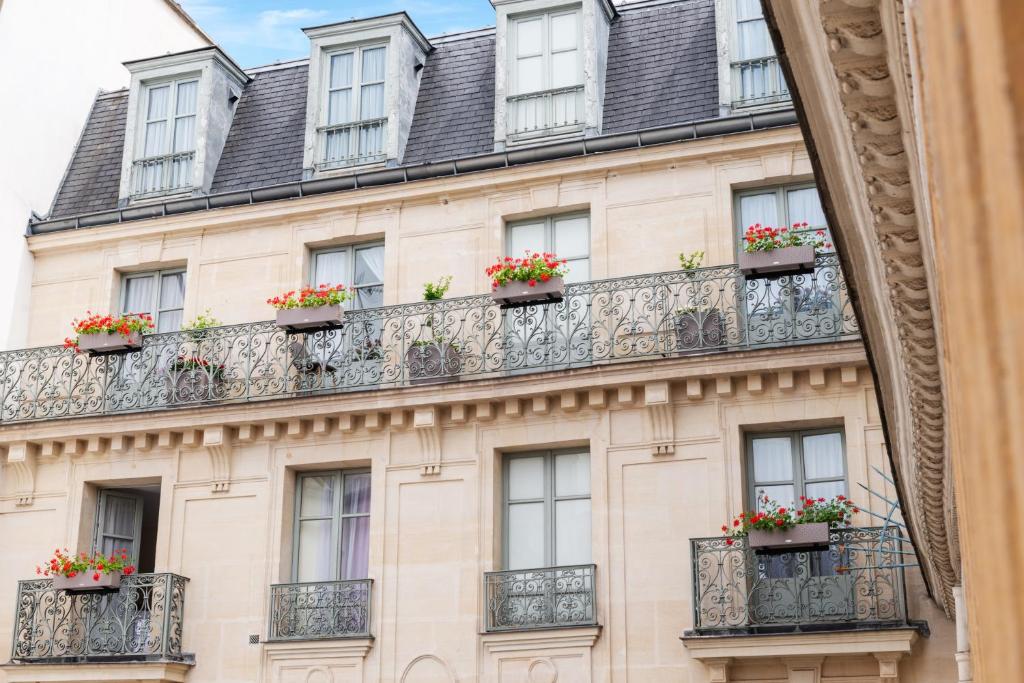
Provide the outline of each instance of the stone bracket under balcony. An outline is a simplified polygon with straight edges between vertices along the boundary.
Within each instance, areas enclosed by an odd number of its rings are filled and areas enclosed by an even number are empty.
[[[789,682],[819,681],[825,658],[832,656],[850,657],[859,655],[873,658],[877,661],[879,679],[885,683],[899,683],[899,661],[910,654],[921,629],[912,626],[875,630],[851,629],[839,631],[760,635],[704,635],[686,634],[681,638],[690,656],[705,665],[710,683],[729,683],[732,665],[760,660],[782,661],[786,668]]]
[[[8,664],[0,666],[0,676],[4,676],[4,683],[185,683],[187,674],[193,665],[189,663],[160,661],[156,662],[108,662],[103,663],[49,664]]]
[[[278,641],[265,643],[263,647],[263,670],[266,674],[266,680],[279,681],[293,676],[295,680],[320,680],[313,675],[318,671],[327,672],[329,680],[363,680],[363,671],[366,656],[374,643],[371,637],[337,640]]]
[[[484,657],[482,663],[484,680],[506,683],[525,681],[589,681],[592,677],[592,650],[600,634],[600,625],[498,633],[486,633],[481,636]]]

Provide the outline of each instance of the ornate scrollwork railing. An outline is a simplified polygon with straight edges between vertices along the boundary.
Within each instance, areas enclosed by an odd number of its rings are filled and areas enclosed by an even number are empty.
[[[835,254],[819,256],[814,273],[763,280],[746,280],[733,265],[567,284],[564,301],[504,310],[485,295],[349,311],[340,329],[290,336],[270,321],[147,336],[141,349],[127,354],[92,357],[54,346],[0,353],[0,424],[69,417],[124,413],[384,388],[574,368],[628,361],[858,339],[859,331]]]
[[[597,617],[595,595],[595,565],[584,565],[484,573],[485,606],[485,628],[487,632],[512,631],[545,628],[597,625]]]
[[[17,662],[103,661],[112,659],[190,661],[193,656],[182,653],[182,624],[187,578],[169,573],[141,574],[123,577],[118,590],[102,592],[72,592],[54,589],[52,579],[36,579],[19,582],[18,588],[11,660]]]
[[[281,584],[271,586],[269,640],[303,640],[370,636],[370,598],[372,579]]]
[[[828,549],[765,554],[748,549],[745,539],[736,539],[731,546],[724,537],[690,539],[693,570],[694,627],[697,633],[768,631],[844,625],[906,623],[904,575],[902,565],[904,554],[901,542],[880,528],[852,528],[832,531]]]

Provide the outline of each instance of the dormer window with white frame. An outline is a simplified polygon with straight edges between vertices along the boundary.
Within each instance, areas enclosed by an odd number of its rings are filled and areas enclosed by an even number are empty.
[[[146,86],[144,124],[140,132],[142,139],[140,149],[141,156],[132,163],[132,195],[137,197],[174,191],[191,189],[194,181],[193,169],[195,158],[195,129],[199,80],[193,77],[150,84]]]
[[[235,109],[249,77],[217,47],[210,47],[124,63],[131,74],[118,203],[123,207],[133,202],[208,192],[231,125]]]
[[[325,125],[319,128],[320,166],[325,169],[383,161],[386,157],[387,119],[385,105],[386,66],[387,45],[371,45],[329,53],[329,77],[326,82]]]
[[[490,0],[496,11],[496,31],[494,149],[500,151],[508,148],[597,135],[601,133],[610,24],[617,14],[610,0]]]
[[[788,105],[791,99],[763,14],[760,0],[718,0],[716,16],[719,45],[720,106],[725,110]]]
[[[511,139],[520,139],[581,131],[584,123],[584,88],[580,8],[515,18],[511,27],[511,54],[510,86],[507,98],[507,133]]]
[[[432,47],[405,12],[303,29],[311,43],[303,162],[304,178],[345,174],[375,166],[393,166],[401,164],[412,121],[422,68]]]

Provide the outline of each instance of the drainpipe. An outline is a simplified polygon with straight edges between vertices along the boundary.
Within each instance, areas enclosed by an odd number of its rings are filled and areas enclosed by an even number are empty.
[[[963,585],[953,587],[953,592],[955,615],[956,647],[955,659],[957,664],[958,674],[958,683],[973,683],[968,625],[967,624],[967,608]]]

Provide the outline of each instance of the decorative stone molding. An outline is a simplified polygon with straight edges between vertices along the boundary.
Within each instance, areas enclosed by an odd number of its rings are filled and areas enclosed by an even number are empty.
[[[420,473],[424,476],[441,474],[441,426],[437,408],[422,408],[415,411],[413,419],[413,425],[419,438],[420,450],[423,458]]]
[[[22,441],[10,444],[7,451],[7,469],[13,474],[16,506],[28,506],[32,504],[34,499],[38,447],[34,444]]]
[[[728,683],[729,679],[729,667],[732,662],[732,658],[711,658],[703,661],[707,671],[709,683]]]
[[[228,492],[230,487],[230,470],[231,448],[230,438],[224,427],[215,427],[203,430],[203,446],[209,455],[211,467],[211,490],[215,493]]]
[[[644,385],[644,397],[653,455],[658,456],[675,454],[675,437],[673,407],[671,400],[671,388],[668,382],[657,382]]]

